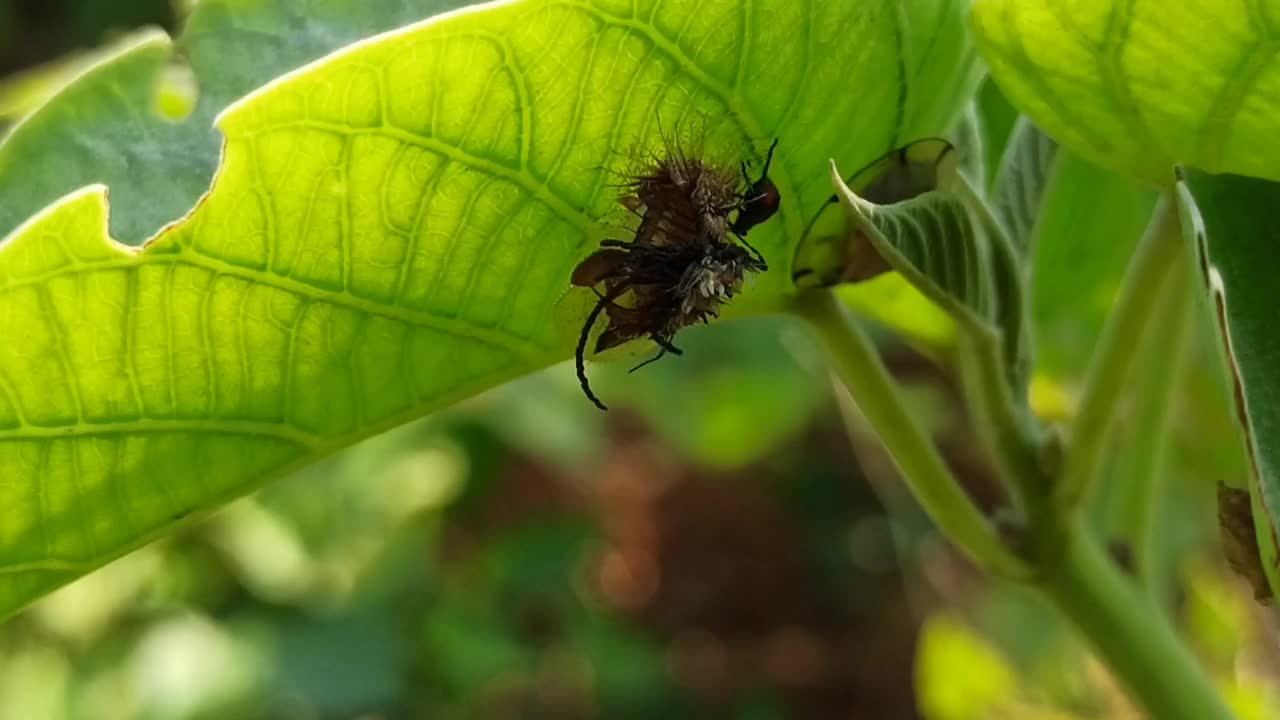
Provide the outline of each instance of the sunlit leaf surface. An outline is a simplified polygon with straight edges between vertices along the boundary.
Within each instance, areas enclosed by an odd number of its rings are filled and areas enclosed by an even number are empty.
[[[599,240],[626,230],[611,184],[633,154],[656,148],[661,132],[698,134],[705,152],[732,162],[755,159],[772,137],[781,139],[772,174],[785,199],[779,216],[751,233],[773,267],[732,306],[738,314],[775,309],[790,287],[789,261],[805,214],[831,194],[825,160],[856,166],[909,138],[937,133],[951,123],[977,77],[954,2],[834,3],[762,0],[752,3],[507,2],[445,16],[359,43],[253,93],[218,117],[226,142],[214,187],[192,212],[137,250],[107,241],[107,200],[101,185],[75,192],[17,229],[0,248],[0,333],[9,340],[0,354],[0,613],[8,610],[273,477],[373,433],[570,355],[582,311],[576,295],[566,295],[570,270]],[[156,39],[114,59],[109,81],[91,73],[41,111],[50,132],[69,133],[78,102],[152,79],[148,71],[120,77],[120,64],[155,65],[164,45]],[[138,151],[124,138],[108,136],[101,147]],[[173,202],[161,187],[150,187],[156,202]],[[144,152],[123,166],[146,167]],[[92,122],[74,136],[94,138]]]
[[[1170,181],[1170,167],[1179,162],[1211,170],[1280,179],[1280,144],[1274,142],[1276,118],[1280,110],[1280,16],[1273,2],[1204,3],[1155,0],[976,0],[972,11],[977,43],[1002,90],[1056,140],[1105,167],[1166,187]]]

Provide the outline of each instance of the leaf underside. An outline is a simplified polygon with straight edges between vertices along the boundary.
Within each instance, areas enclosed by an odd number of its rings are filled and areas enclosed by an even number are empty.
[[[1238,420],[1242,428],[1254,480],[1252,491],[1256,497],[1258,539],[1265,558],[1264,568],[1275,592],[1277,585],[1275,558],[1275,528],[1280,517],[1280,373],[1280,338],[1275,331],[1276,308],[1280,308],[1280,288],[1275,281],[1275,270],[1280,267],[1280,227],[1275,224],[1274,211],[1280,201],[1280,183],[1235,175],[1216,175],[1192,169],[1182,170],[1176,190],[1184,233],[1195,251],[1209,310],[1220,333],[1232,385]]]
[[[1180,162],[1214,171],[1280,179],[1280,145],[1274,142],[1275,119],[1280,112],[1280,9],[1268,2],[1197,3],[1156,0],[1074,0],[976,0],[972,13],[976,41],[995,79],[1012,101],[1058,141],[1102,166],[1162,187],[1170,185],[1170,167]]]
[[[993,210],[1003,224],[1023,261],[1029,265],[1034,252],[1033,242],[1045,192],[1053,174],[1058,153],[1057,144],[1024,117],[1020,117],[1013,128],[993,189]]]
[[[657,146],[659,131],[698,134],[705,152],[733,161],[754,159],[774,136],[781,141],[771,174],[784,199],[780,215],[751,234],[774,268],[734,305],[739,314],[775,308],[790,287],[789,259],[804,215],[829,196],[825,159],[856,166],[911,137],[933,134],[950,125],[977,76],[958,21],[963,8],[945,1],[835,3],[762,0],[744,3],[601,2],[507,2],[438,18],[360,43],[268,85],[218,116],[225,143],[214,186],[192,212],[138,249],[108,241],[106,191],[99,185],[71,194],[13,232],[0,251],[0,448],[0,615],[286,471],[364,437],[568,356],[583,312],[580,296],[566,293],[570,271],[600,240],[626,231],[611,185],[630,159]],[[79,87],[73,85],[49,103],[50,131],[67,131]]]
[[[1024,260],[992,220],[985,220],[975,207],[977,194],[959,170],[954,154],[944,157],[937,168],[938,189],[904,200],[881,205],[854,194],[841,178],[837,167],[832,163],[831,178],[848,219],[848,243],[856,247],[846,256],[871,265],[865,258],[873,255],[884,267],[898,272],[916,289],[949,314],[963,330],[982,343],[1001,343],[1004,369],[1015,397],[1023,397],[1030,364],[1026,318]]]

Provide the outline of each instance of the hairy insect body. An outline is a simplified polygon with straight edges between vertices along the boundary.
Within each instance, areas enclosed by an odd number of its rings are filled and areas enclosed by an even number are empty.
[[[745,212],[754,211],[747,228],[767,219],[775,210],[762,209],[752,193],[768,177],[764,177],[740,191],[736,172],[674,151],[632,179],[619,202],[639,217],[633,241],[607,240],[575,269],[571,281],[575,286],[604,287],[582,330],[576,358],[578,373],[584,392],[598,407],[606,407],[592,394],[585,376],[584,355],[590,332],[602,311],[610,321],[595,343],[597,353],[636,339],[649,338],[661,348],[654,361],[667,353],[681,354],[671,341],[682,328],[718,316],[722,306],[740,291],[748,274],[768,269],[761,256],[732,240]],[[730,222],[729,216],[736,211],[738,221]]]

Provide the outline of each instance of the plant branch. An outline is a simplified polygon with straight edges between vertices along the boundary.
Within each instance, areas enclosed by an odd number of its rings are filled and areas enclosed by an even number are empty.
[[[1041,462],[1038,433],[1030,418],[1016,401],[1009,385],[999,337],[994,331],[971,329],[960,336],[958,354],[966,399],[975,418],[979,433],[991,453],[1008,491],[1028,518],[1042,518],[1046,513],[1043,500],[1049,480]]]
[[[1039,586],[1088,639],[1110,669],[1144,706],[1151,717],[1163,720],[1229,720],[1233,717],[1190,652],[1174,633],[1150,597],[1138,591],[1104,553],[1081,524],[1073,523],[1062,538],[1061,551],[1053,556],[1054,562],[1041,568]]]
[[[1163,312],[1154,318],[1143,339],[1139,369],[1130,380],[1133,402],[1124,455],[1128,459],[1117,478],[1117,486],[1101,509],[1109,532],[1126,539],[1132,548],[1138,576],[1151,590],[1153,565],[1152,529],[1157,493],[1169,432],[1171,402],[1188,346],[1192,301],[1191,273],[1184,267],[1178,267],[1167,279],[1161,293]]]
[[[932,520],[948,538],[981,565],[995,573],[1011,578],[1027,577],[1026,565],[1005,547],[996,531],[966,493],[945,463],[930,438],[906,408],[897,387],[868,337],[828,291],[814,291],[798,295],[792,309],[811,324],[826,344],[836,371],[894,461],[906,482]]]
[[[1125,275],[1122,288],[1093,355],[1076,415],[1071,427],[1069,452],[1054,489],[1054,505],[1062,511],[1075,511],[1099,469],[1123,387],[1137,353],[1135,340],[1151,320],[1163,280],[1183,250],[1177,213],[1167,192],[1161,199]]]

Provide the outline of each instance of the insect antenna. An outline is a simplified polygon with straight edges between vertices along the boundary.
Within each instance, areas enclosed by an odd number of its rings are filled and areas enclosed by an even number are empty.
[[[779,142],[779,138],[775,137],[771,144],[769,149],[767,152],[766,161],[763,169],[761,173],[761,178],[767,178],[768,176],[772,160],[777,146]],[[744,166],[744,174],[745,172],[745,164]]]

